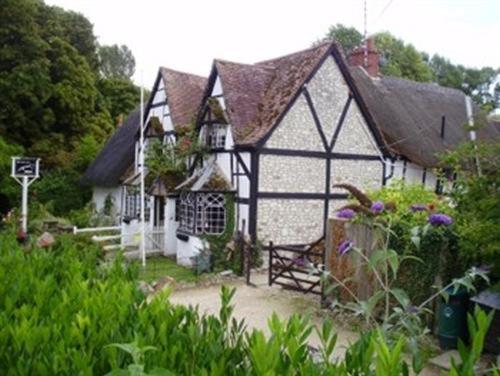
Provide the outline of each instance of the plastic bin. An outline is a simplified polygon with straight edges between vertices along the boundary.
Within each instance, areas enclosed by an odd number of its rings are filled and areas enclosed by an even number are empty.
[[[438,338],[440,347],[445,350],[457,348],[458,340],[467,341],[467,312],[469,296],[465,290],[461,289],[455,292],[453,288],[452,288],[447,291],[449,295],[448,302],[442,301],[439,308],[438,319]]]

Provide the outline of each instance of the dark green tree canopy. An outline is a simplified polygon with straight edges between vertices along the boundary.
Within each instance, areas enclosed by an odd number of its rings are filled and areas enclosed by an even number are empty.
[[[101,46],[98,51],[100,72],[104,78],[130,80],[135,71],[135,59],[129,48],[125,45],[119,46],[115,44],[111,46]]]
[[[121,116],[125,116],[139,104],[139,90],[129,79],[134,67],[134,59],[130,50],[125,46],[118,47],[126,62],[122,70],[125,78],[103,78],[99,69],[98,49],[92,25],[83,15],[56,7],[45,5],[42,0],[3,0],[0,9],[0,89],[0,160],[4,170],[9,163],[12,155],[21,153],[42,158],[42,173],[46,175],[71,177],[73,184],[69,186],[60,179],[56,179],[62,188],[75,190],[69,197],[88,197],[88,192],[79,191],[78,178],[115,128]],[[1,179],[0,194],[11,198],[18,191]],[[68,208],[74,208],[82,205],[82,200],[67,200]],[[54,186],[54,180],[48,191],[54,190],[54,198],[61,194]],[[50,179],[42,179],[37,185],[48,184]]]

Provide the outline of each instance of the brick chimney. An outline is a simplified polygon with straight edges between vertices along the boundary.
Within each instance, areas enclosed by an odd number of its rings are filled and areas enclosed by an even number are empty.
[[[363,44],[360,46],[355,48],[350,54],[348,58],[348,61],[351,66],[359,66],[363,67],[368,74],[373,77],[377,77],[379,74],[379,54],[374,44],[374,39],[370,37],[367,40],[366,48],[367,52],[365,56],[365,45]]]

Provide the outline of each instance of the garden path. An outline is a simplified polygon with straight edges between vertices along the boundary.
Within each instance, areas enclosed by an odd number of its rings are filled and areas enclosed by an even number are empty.
[[[234,306],[234,318],[239,319],[244,319],[249,328],[259,329],[270,335],[267,323],[274,311],[282,319],[287,319],[295,313],[309,314],[314,325],[321,326],[326,313],[320,309],[319,297],[314,295],[305,295],[301,293],[284,290],[279,286],[267,286],[267,273],[252,273],[252,282],[256,287],[247,286],[242,280],[235,280],[224,284],[238,288],[232,302]],[[193,305],[198,305],[201,312],[212,314],[217,314],[220,308],[220,284],[206,287],[200,287],[178,290],[174,290],[171,296],[171,300],[174,304]],[[343,356],[346,346],[357,339],[357,334],[342,327],[341,323],[335,323],[335,329],[338,334],[337,346],[333,356]],[[311,346],[318,347],[320,341],[314,331],[309,340]]]

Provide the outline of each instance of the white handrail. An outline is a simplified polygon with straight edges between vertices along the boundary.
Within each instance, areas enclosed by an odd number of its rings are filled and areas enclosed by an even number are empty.
[[[119,231],[121,230],[121,226],[112,226],[104,227],[84,228],[77,228],[77,226],[74,226],[73,229],[73,234],[83,233],[90,232],[112,231]]]

